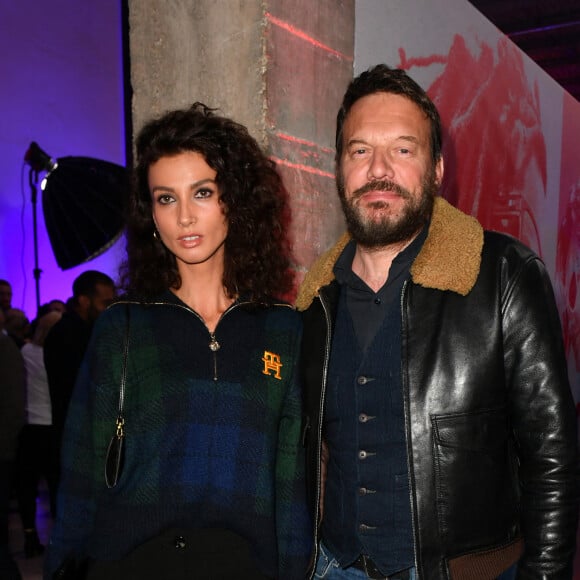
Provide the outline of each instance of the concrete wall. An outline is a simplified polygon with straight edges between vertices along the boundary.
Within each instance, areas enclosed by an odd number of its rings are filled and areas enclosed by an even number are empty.
[[[352,77],[354,42],[354,0],[320,0],[314,3],[308,0],[297,0],[293,2],[279,0],[270,2],[267,17],[269,24],[266,33],[267,69],[266,73],[268,149],[277,164],[291,196],[293,219],[291,228],[298,283],[318,255],[330,246],[345,229],[334,180],[334,147],[336,115],[346,86]]]
[[[145,121],[170,109],[186,107],[196,101],[218,108],[225,114],[246,125],[255,137],[264,141],[265,74],[264,35],[265,22],[261,2],[254,0],[245,1],[219,0],[129,0],[130,45],[133,125],[136,133]]]

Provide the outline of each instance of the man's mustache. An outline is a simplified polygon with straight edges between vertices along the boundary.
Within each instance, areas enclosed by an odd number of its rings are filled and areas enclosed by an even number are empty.
[[[409,199],[411,196],[411,192],[390,180],[374,180],[367,183],[353,192],[353,200],[357,200],[366,193],[374,191],[386,191],[395,193],[405,199]]]

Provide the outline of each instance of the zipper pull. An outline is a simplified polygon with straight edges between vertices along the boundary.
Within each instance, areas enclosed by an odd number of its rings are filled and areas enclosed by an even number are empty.
[[[220,345],[218,341],[216,340],[215,335],[216,334],[211,333],[210,335],[211,339],[209,345],[210,350],[214,352],[215,352],[220,349]]]

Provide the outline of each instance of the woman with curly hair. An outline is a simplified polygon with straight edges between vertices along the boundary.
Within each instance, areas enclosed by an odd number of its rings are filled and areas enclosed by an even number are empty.
[[[301,401],[297,367],[301,332],[300,316],[280,300],[292,287],[286,231],[289,215],[285,190],[274,166],[244,127],[219,115],[199,102],[189,109],[173,111],[144,125],[136,142],[137,164],[128,215],[127,254],[122,280],[126,295],[99,318],[69,408],[63,454],[63,473],[55,523],[46,562],[47,579],[86,572],[91,579],[262,578],[298,579],[306,576],[313,539],[306,506],[301,429]]]

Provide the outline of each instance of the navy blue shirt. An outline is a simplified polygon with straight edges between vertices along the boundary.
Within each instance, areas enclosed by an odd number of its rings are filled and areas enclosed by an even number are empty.
[[[347,307],[351,315],[359,344],[362,349],[366,349],[381,326],[388,308],[393,300],[399,300],[403,283],[408,276],[410,268],[423,245],[428,233],[428,224],[411,243],[395,257],[391,265],[387,281],[378,292],[374,292],[361,278],[352,271],[352,264],[356,249],[356,242],[350,241],[346,246],[335,264],[334,271],[335,278],[346,290]]]

